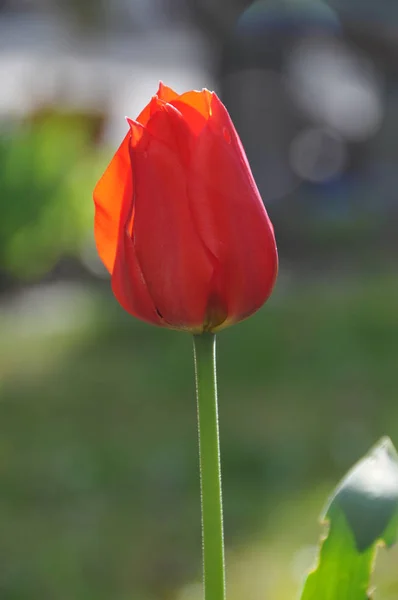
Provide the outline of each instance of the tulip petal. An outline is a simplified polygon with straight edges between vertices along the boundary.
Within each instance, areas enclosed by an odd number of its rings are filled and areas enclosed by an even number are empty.
[[[112,272],[116,253],[120,215],[124,198],[132,184],[131,180],[132,176],[130,162],[129,148],[131,133],[128,132],[105,172],[97,184],[94,191],[95,215],[95,222],[94,229],[97,248],[100,257],[109,272]]]
[[[211,257],[199,237],[192,216],[186,193],[187,184],[186,173],[192,145],[192,136],[182,117],[174,107],[159,101],[159,110],[151,117],[141,142],[132,148],[132,165],[134,174],[135,196],[134,219],[132,236],[134,247],[150,296],[165,322],[178,328],[202,331],[210,281],[214,272]]]
[[[191,156],[194,139],[187,124],[179,111],[172,105],[161,100],[155,96],[152,100],[152,116],[146,127],[147,132],[163,144],[168,147],[171,153],[177,154],[182,163],[187,167]],[[162,113],[159,118],[157,113]]]
[[[176,92],[169,87],[164,84],[160,80],[158,90],[156,94],[140,113],[136,120],[139,123],[146,126],[150,119],[150,118],[158,108],[156,101],[158,98],[164,102],[170,102],[178,98],[179,96]]]
[[[214,93],[211,106],[211,117],[197,140],[189,174],[188,193],[200,236],[209,250],[217,259],[219,277],[217,283],[217,295],[222,296],[227,307],[228,317],[223,326],[235,320],[241,320],[256,311],[265,301],[271,293],[277,275],[277,254],[273,229],[256,186],[243,148],[227,111]]]
[[[173,89],[168,86],[166,86],[161,80],[159,83],[159,87],[156,95],[157,95],[159,99],[169,103],[173,100],[177,99],[180,95],[173,90]]]
[[[135,184],[132,176],[129,181],[124,198],[120,218],[117,252],[112,277],[112,289],[117,299],[124,309],[136,317],[153,324],[164,325],[150,295],[137,258],[131,235],[131,229],[133,225],[134,213]],[[128,120],[130,127],[129,135],[132,148],[139,144],[145,135],[145,129],[138,123]],[[130,162],[130,173],[133,173],[131,161]],[[131,150],[128,157],[131,158]]]
[[[153,100],[157,97],[152,97],[152,98],[149,102],[144,108],[139,115],[136,120],[136,122],[140,123],[141,125],[146,126],[148,122],[154,111],[154,105]]]
[[[194,109],[202,115],[206,120],[209,118],[211,111],[211,106],[213,93],[208,90],[204,88],[200,91],[196,90],[186,92],[178,97],[178,102],[190,107]]]
[[[212,93],[205,89],[201,91],[193,91],[187,92],[168,102],[180,111],[193,134],[197,136],[202,130],[210,116],[211,109]]]
[[[125,226],[120,234],[114,269],[112,276],[112,289],[114,294],[118,301],[125,310],[134,316],[149,323],[161,326],[166,326],[150,295],[138,261],[133,243],[126,226]]]

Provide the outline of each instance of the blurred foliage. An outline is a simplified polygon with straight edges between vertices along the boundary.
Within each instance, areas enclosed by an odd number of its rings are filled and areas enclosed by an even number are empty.
[[[78,255],[92,226],[93,206],[87,199],[91,197],[93,182],[98,171],[98,155],[93,146],[100,122],[100,117],[43,110],[28,120],[0,130],[0,195],[5,212],[0,222],[0,268],[18,278],[36,278],[45,274],[51,269],[60,257]]]
[[[125,314],[110,294],[89,289],[77,294],[53,287],[28,294],[20,307],[14,303],[0,314],[0,360],[2,376],[0,411],[0,516],[1,596],[11,600],[90,600],[141,600],[200,599],[200,589],[190,584],[178,595],[176,589],[201,577],[200,513],[196,421],[191,344],[190,336],[146,326]],[[276,292],[264,309],[247,321],[220,334],[218,348],[222,462],[223,463],[229,600],[292,600],[297,596],[305,570],[311,565],[320,528],[316,519],[328,494],[342,474],[384,433],[398,440],[398,405],[396,401],[396,366],[398,358],[398,279],[395,274],[333,278],[292,280],[282,268]],[[396,568],[397,552],[381,553],[377,568],[378,600],[395,600],[397,596]]]

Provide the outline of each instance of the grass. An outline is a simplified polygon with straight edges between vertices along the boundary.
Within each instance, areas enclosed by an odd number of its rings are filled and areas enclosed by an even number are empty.
[[[59,303],[58,314],[51,304],[25,304],[19,312],[2,311],[0,347],[1,374],[0,391],[0,597],[9,600],[164,600],[197,598],[201,564],[199,487],[192,356],[190,336],[149,327],[125,315],[106,291],[94,289]],[[398,443],[397,363],[398,359],[398,279],[395,274],[357,275],[344,279],[291,280],[282,274],[275,294],[266,307],[250,320],[220,334],[218,343],[222,461],[230,600],[294,599],[300,583],[297,572],[308,566],[320,530],[316,521],[327,492],[351,465],[384,433]],[[379,600],[392,600],[398,592],[391,559],[383,557],[376,573],[380,584]]]

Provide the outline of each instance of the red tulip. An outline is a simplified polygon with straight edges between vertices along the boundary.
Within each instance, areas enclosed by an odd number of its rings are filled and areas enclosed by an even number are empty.
[[[189,92],[179,95],[161,83],[158,91],[135,121],[128,119],[129,131],[94,191],[95,213],[95,235],[99,255],[112,275],[112,288],[117,299],[127,312],[143,320],[157,325],[199,333],[203,331],[217,331],[250,315],[259,309],[270,295],[276,279],[278,262],[273,228],[264,207],[239,138],[227,111],[215,93],[206,90]]]

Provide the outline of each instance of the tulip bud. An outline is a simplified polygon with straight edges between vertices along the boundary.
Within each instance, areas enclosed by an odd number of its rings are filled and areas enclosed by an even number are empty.
[[[112,276],[112,288],[119,303],[135,317],[156,325],[198,333],[205,331],[217,331],[249,316],[259,309],[270,295],[277,275],[278,261],[273,228],[261,199],[239,138],[227,111],[215,93],[207,90],[189,92],[179,95],[161,83],[159,90],[135,121],[128,119],[129,131],[94,191],[95,209],[95,235],[99,255]]]

